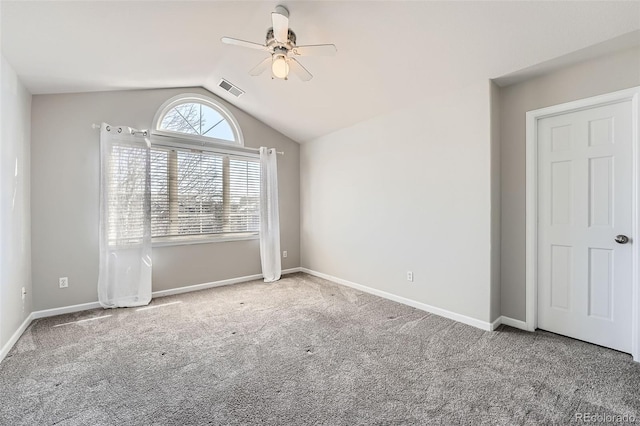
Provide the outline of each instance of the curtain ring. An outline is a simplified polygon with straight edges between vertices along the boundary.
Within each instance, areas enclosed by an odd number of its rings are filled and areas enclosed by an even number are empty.
[[[118,133],[122,133],[122,129],[120,126],[118,129]]]
[[[106,128],[107,131],[110,131],[111,129],[109,125],[107,125]]]

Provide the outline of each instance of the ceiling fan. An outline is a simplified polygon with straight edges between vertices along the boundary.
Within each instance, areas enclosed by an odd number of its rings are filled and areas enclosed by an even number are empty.
[[[312,74],[296,60],[295,56],[331,56],[336,54],[337,50],[334,44],[328,44],[296,46],[296,35],[289,27],[289,12],[284,6],[278,5],[272,13],[272,27],[267,30],[265,45],[228,37],[224,37],[220,40],[224,43],[268,52],[270,56],[261,62],[248,73],[253,76],[259,76],[271,65],[272,77],[287,80],[290,70],[303,81],[308,81],[313,78]]]

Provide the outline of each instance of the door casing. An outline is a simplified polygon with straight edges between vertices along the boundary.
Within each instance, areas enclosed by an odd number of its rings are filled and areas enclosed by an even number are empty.
[[[537,305],[538,283],[537,279],[538,261],[537,257],[538,223],[538,176],[537,123],[540,119],[591,108],[626,101],[631,101],[632,109],[632,169],[633,219],[631,236],[632,248],[632,327],[632,355],[635,362],[640,362],[640,273],[639,269],[640,245],[640,138],[638,125],[640,121],[639,99],[640,95],[640,86],[632,88],[530,111],[526,113],[526,329],[533,332],[537,327]]]

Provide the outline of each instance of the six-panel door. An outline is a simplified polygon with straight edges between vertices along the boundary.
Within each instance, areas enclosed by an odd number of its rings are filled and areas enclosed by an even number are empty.
[[[632,235],[632,110],[630,101],[594,107],[538,120],[537,130],[538,158],[538,328],[631,353],[631,321],[632,271],[631,244],[620,244],[615,241],[617,235]]]

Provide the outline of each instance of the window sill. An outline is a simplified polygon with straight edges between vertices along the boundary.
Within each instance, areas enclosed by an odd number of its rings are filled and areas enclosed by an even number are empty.
[[[168,237],[154,238],[152,241],[152,247],[162,247],[173,246],[216,243],[238,241],[255,240],[259,239],[259,234],[255,233],[248,233],[246,234],[211,236],[203,237],[199,236],[191,237]]]

